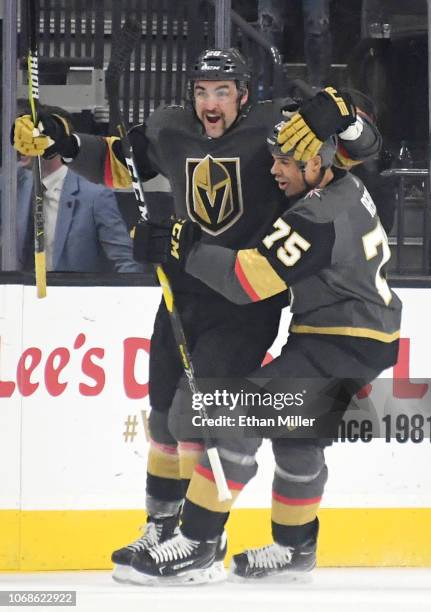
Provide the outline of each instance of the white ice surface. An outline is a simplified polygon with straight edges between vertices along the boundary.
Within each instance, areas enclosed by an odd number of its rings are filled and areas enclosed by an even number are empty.
[[[350,569],[316,569],[307,582],[281,583],[277,581],[258,581],[251,583],[224,582],[211,586],[179,587],[145,587],[117,584],[111,578],[109,572],[0,573],[0,590],[77,590],[77,607],[33,607],[32,610],[66,610],[84,612],[243,612],[261,612],[281,610],[287,612],[431,612],[431,569],[403,569],[399,568],[383,569]],[[26,605],[15,610],[31,610]]]

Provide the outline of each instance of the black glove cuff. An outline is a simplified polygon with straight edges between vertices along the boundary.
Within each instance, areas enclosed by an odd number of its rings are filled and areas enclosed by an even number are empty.
[[[335,92],[336,99],[326,91],[321,91],[315,97],[304,104],[299,111],[304,120],[310,128],[320,140],[325,141],[331,136],[342,132],[348,128],[356,120],[356,110],[349,94],[343,91]]]
[[[50,159],[57,154],[64,158],[69,159],[75,159],[79,152],[79,145],[77,140],[72,134],[56,142],[45,150],[43,157],[45,159]]]
[[[133,238],[133,256],[136,261],[148,263],[162,263],[166,262],[168,253],[167,252],[168,243],[170,232],[166,227],[164,232],[160,232],[158,227],[147,222],[142,223],[138,223],[134,229]]]
[[[202,234],[202,230],[200,225],[194,222],[179,219],[172,224],[171,239],[171,245],[170,254],[173,259],[177,261],[180,266],[184,267],[188,256],[195,243],[200,240]]]
[[[66,119],[64,119],[54,114],[47,114],[41,113],[39,119],[42,123],[44,128],[44,134],[50,137],[54,140],[54,144],[47,148],[43,156],[45,159],[49,159],[58,154],[63,157],[74,159],[77,155],[79,151],[79,147],[78,142],[71,132],[70,126]]]
[[[155,223],[148,222],[139,223],[135,228],[133,238],[133,253],[135,260],[142,262],[157,263],[163,264],[176,262],[179,266],[184,266],[191,249],[195,243],[201,236],[201,229],[199,225],[190,221],[180,220],[169,220],[165,222]]]

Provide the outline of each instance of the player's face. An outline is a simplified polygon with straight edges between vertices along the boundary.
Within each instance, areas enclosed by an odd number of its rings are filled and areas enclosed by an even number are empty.
[[[292,157],[278,156],[273,154],[272,156],[274,161],[271,169],[271,173],[277,183],[279,188],[283,191],[288,198],[299,194],[304,191],[305,185],[303,175],[297,163]]]
[[[304,174],[296,161],[291,157],[281,156],[272,154],[273,164],[271,172],[280,189],[285,193],[286,197],[292,197],[301,194],[307,187],[304,178]],[[307,162],[305,169],[305,175],[308,185],[318,185],[321,179],[320,174],[321,163],[320,156],[316,156]]]
[[[194,83],[194,97],[196,114],[203,125],[207,136],[214,138],[218,138],[224,134],[229,127],[233,124],[237,117],[238,111],[238,101],[239,93],[235,81],[209,81],[199,80]],[[247,101],[248,94],[241,96],[240,103],[241,107]]]

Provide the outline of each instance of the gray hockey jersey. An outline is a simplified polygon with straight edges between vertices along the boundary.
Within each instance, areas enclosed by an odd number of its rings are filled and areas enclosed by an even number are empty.
[[[234,302],[243,304],[267,299],[285,291],[291,292],[292,332],[341,335],[367,338],[389,343],[399,338],[401,311],[401,301],[388,285],[385,276],[385,265],[391,256],[386,235],[379,220],[373,200],[359,178],[343,172],[338,174],[333,181],[323,188],[310,191],[276,219],[272,227],[254,247],[235,251],[202,244],[195,245],[187,261],[186,270]]]

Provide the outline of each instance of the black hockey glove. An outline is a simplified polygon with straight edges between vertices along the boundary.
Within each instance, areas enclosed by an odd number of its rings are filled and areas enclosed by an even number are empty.
[[[180,266],[184,266],[188,255],[192,247],[201,238],[201,227],[196,223],[182,219],[177,219],[159,223],[146,222],[140,223],[135,227],[132,233],[133,241],[133,252],[135,260],[142,262],[159,263],[166,263],[177,262]]]
[[[25,156],[42,156],[47,160],[58,154],[65,158],[75,158],[79,151],[79,146],[76,138],[72,135],[70,127],[67,121],[59,115],[44,113],[42,112],[39,116],[38,128],[36,130],[31,115],[23,115],[17,118],[12,126],[11,135],[11,142],[15,149]]]
[[[305,161],[317,154],[323,142],[331,136],[343,131],[356,121],[356,110],[349,94],[337,91],[332,87],[328,87],[302,105],[299,110],[279,131],[278,141],[284,154],[295,148],[295,159]]]

